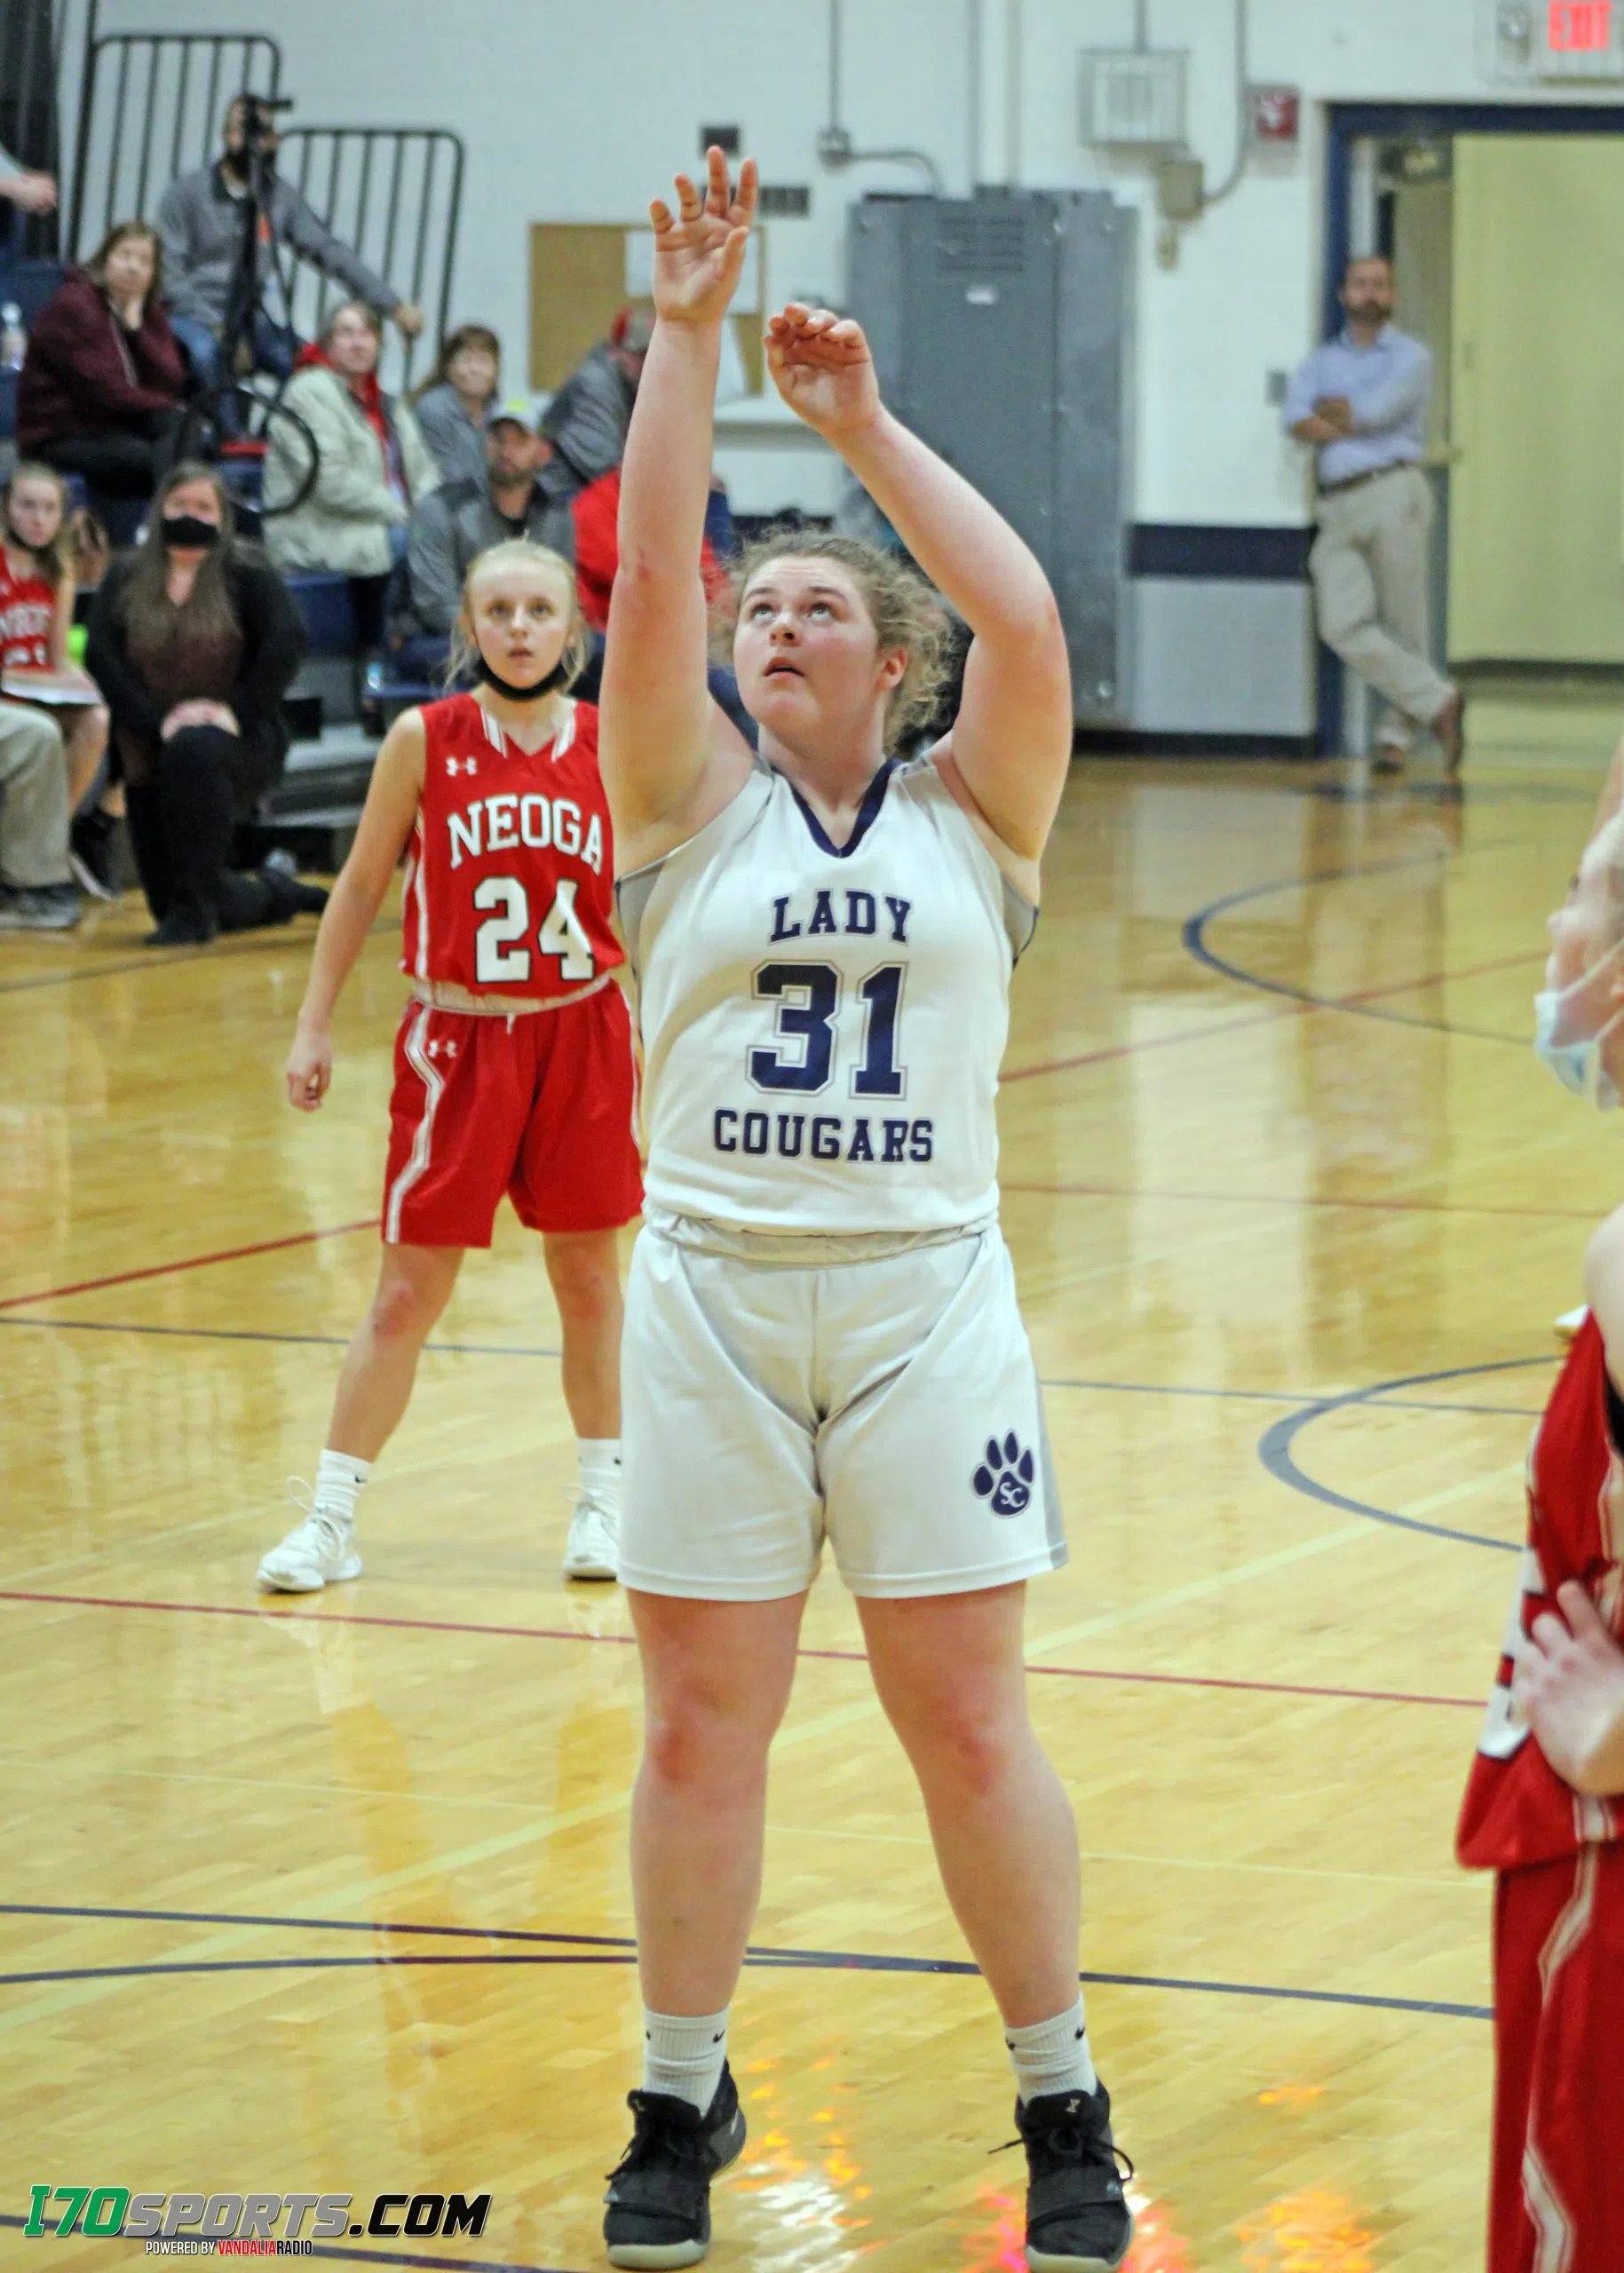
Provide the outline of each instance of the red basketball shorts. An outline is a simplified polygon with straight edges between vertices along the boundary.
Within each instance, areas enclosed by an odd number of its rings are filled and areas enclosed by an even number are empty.
[[[1618,2273],[1624,2261],[1624,1849],[1592,1846],[1573,1858],[1501,1873],[1497,1881],[1495,1926],[1496,2080],[1487,2273]]]
[[[386,1243],[487,1248],[498,1204],[505,1192],[523,1224],[546,1233],[616,1228],[634,1217],[641,1205],[640,1169],[633,1136],[634,1069],[629,1013],[620,988],[613,983],[562,1009],[504,1017],[459,1013],[408,1002],[397,1036],[382,1229]]]

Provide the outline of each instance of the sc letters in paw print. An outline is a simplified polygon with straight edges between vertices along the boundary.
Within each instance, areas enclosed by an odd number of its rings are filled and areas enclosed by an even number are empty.
[[[980,1497],[989,1501],[993,1514],[1009,1518],[1023,1512],[1030,1504],[1035,1469],[1032,1450],[1023,1447],[1012,1430],[1001,1442],[989,1437],[986,1447],[984,1462],[977,1468],[972,1480],[974,1491]]]

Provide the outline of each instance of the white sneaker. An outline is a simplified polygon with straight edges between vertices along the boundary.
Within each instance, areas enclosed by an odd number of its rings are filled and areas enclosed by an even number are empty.
[[[355,1525],[314,1508],[260,1563],[257,1573],[259,1586],[266,1590],[300,1593],[318,1591],[329,1582],[353,1579],[363,1566],[354,1546]]]
[[[562,1565],[563,1576],[571,1580],[614,1581],[618,1574],[620,1516],[618,1507],[588,1498],[583,1493],[578,1499],[571,1519]]]
[[[1588,1306],[1582,1305],[1557,1316],[1554,1322],[1554,1329],[1558,1343],[1565,1347],[1570,1345],[1576,1337],[1588,1315]]]

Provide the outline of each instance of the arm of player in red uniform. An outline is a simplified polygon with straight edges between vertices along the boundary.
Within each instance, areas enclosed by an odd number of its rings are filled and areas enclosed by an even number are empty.
[[[753,758],[742,738],[710,703],[706,683],[707,614],[699,564],[712,463],[714,400],[722,327],[739,281],[756,203],[756,164],[745,160],[736,190],[729,184],[725,159],[712,147],[703,191],[685,176],[677,177],[678,214],[657,199],[649,207],[654,232],[654,292],[657,320],[639,382],[622,469],[616,571],[611,604],[600,706],[600,760],[614,821],[617,866],[623,874],[675,848],[724,809],[749,775]]]
[[[391,728],[378,751],[354,843],[331,893],[318,933],[308,981],[285,1072],[289,1102],[299,1110],[313,1111],[320,1105],[331,1081],[330,1021],[337,1001],[370,931],[415,823],[423,792],[425,764],[425,733],[420,711],[406,711]]]
[[[1624,1794],[1624,1651],[1583,1587],[1570,1580],[1559,1588],[1557,1598],[1562,1617],[1547,1612],[1535,1620],[1530,1635],[1518,1651],[1513,1684],[1513,1707],[1520,1710],[1550,1765],[1574,1790],[1595,1797]],[[1617,1390],[1624,1370],[1624,1210],[1618,1210],[1596,1231],[1586,1253],[1585,1278],[1588,1303],[1602,1334],[1610,1379]]]

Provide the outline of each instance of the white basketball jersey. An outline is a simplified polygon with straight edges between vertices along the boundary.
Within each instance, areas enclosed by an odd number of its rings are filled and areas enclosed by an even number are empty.
[[[869,789],[849,843],[836,849],[787,778],[759,764],[735,799],[708,827],[663,860],[620,880],[616,902],[637,986],[647,1197],[654,1209],[778,1233],[935,1233],[985,1221],[997,1211],[995,1092],[1007,1033],[1009,975],[1035,923],[1035,912],[1012,891],[932,763],[923,759],[883,768]]]

